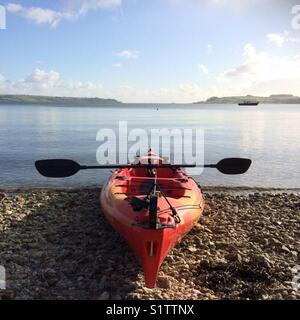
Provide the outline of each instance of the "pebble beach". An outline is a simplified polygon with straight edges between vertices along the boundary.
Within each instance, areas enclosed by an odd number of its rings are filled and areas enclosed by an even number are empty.
[[[137,260],[126,244],[107,222],[99,209],[99,189],[77,190],[0,190],[0,264],[6,268],[6,290],[0,290],[0,299],[86,299],[109,300],[144,299],[195,299],[200,300],[239,299],[300,299],[300,289],[293,288],[292,280],[295,275],[291,269],[300,264],[300,192],[234,192],[226,189],[216,190],[204,188],[206,207],[203,216],[194,228],[170,253],[165,260],[160,271],[156,289],[148,289],[144,287],[142,270]]]

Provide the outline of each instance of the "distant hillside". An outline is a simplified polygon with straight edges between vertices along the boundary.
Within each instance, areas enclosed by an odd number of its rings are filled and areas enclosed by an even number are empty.
[[[272,95],[269,97],[265,97],[253,96],[249,95],[245,96],[220,97],[212,97],[206,100],[206,101],[197,102],[194,104],[204,104],[202,103],[209,104],[237,104],[246,100],[247,101],[257,101],[261,103],[270,104],[300,104],[300,97],[294,96],[292,95],[283,94],[279,95]]]
[[[61,97],[41,96],[25,95],[0,95],[0,104],[28,104],[59,105],[82,106],[99,106],[118,105],[122,103],[118,101],[113,99],[89,98],[83,98]]]

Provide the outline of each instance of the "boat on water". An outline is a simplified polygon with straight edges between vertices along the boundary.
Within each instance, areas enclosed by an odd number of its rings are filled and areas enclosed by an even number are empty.
[[[143,157],[137,156],[136,163],[121,165],[83,166],[72,160],[62,159],[38,160],[35,164],[36,168],[41,175],[52,178],[61,178],[73,176],[81,170],[94,169],[115,169],[100,193],[100,204],[104,215],[117,232],[123,237],[139,259],[144,272],[145,284],[148,288],[155,288],[160,266],[169,252],[193,227],[202,215],[205,203],[201,188],[192,177],[188,176],[181,168],[193,167],[197,166],[184,164],[176,165],[167,163],[165,159],[160,157],[150,149]],[[246,172],[251,164],[251,159],[235,158],[228,158],[220,161],[216,164],[208,164],[201,166],[207,168],[215,168],[224,174],[241,174]]]
[[[244,101],[238,104],[240,106],[258,106],[259,104],[259,102],[255,101]]]

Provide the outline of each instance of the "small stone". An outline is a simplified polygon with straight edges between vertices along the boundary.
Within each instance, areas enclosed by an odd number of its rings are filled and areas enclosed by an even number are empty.
[[[215,260],[216,263],[220,265],[227,265],[228,263],[229,262],[225,259],[223,258],[219,258]]]
[[[212,294],[208,293],[204,295],[206,296],[206,298],[210,300],[217,300],[218,298],[218,297]]]
[[[193,253],[197,251],[197,248],[190,246],[186,249],[189,251]]]
[[[298,257],[298,252],[296,251],[290,251],[290,252],[294,257]]]
[[[269,239],[270,244],[277,245],[281,245],[282,244],[281,241],[275,238],[270,238],[272,239]]]
[[[200,266],[203,268],[206,268],[210,266],[210,261],[208,260],[203,260],[200,262]]]
[[[210,223],[210,219],[207,217],[206,216],[202,216],[200,220],[200,224],[203,225],[209,225]]]
[[[59,280],[57,274],[55,270],[50,268],[48,268],[44,270],[43,275],[45,279],[50,286],[55,285],[58,281]]]
[[[109,300],[110,295],[109,294],[107,291],[104,291],[100,296],[98,300]]]
[[[169,289],[171,286],[171,282],[169,278],[170,277],[164,276],[162,276],[158,278],[157,282],[157,286],[164,289]]]
[[[262,255],[255,255],[257,256],[253,256],[251,259],[252,262],[260,266],[269,268],[271,264],[271,262],[266,256]]]
[[[194,227],[194,229],[199,231],[203,230],[203,226],[199,223],[196,223]]]
[[[288,248],[284,245],[280,248],[284,251],[290,253],[290,249]]]
[[[229,261],[236,262],[241,262],[242,260],[242,259],[239,253],[237,252],[232,252],[234,253],[230,253],[226,255],[225,254],[225,259]]]
[[[200,295],[201,293],[202,292],[196,289],[192,289],[192,292],[197,295]]]

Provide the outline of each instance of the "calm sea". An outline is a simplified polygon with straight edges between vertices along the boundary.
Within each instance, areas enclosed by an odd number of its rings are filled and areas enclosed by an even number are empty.
[[[200,177],[195,177],[205,186],[238,186],[284,188],[300,188],[300,105],[261,105],[257,107],[239,107],[235,105],[203,105],[199,106],[185,105],[160,105],[157,111],[157,105],[125,105],[121,107],[69,107],[17,105],[0,105],[0,188],[13,187],[88,187],[101,185],[109,177],[110,171],[97,171],[81,172],[76,176],[60,180],[52,179],[47,179],[38,175],[34,167],[35,160],[49,158],[68,158],[73,159],[83,164],[96,164],[96,152],[100,144],[96,139],[97,132],[102,128],[117,128],[120,121],[128,121],[128,128],[140,128],[148,130],[152,128],[198,128],[204,130],[204,151],[205,161],[211,163],[226,157],[250,157],[253,161],[253,165],[247,174],[240,176],[225,176],[211,169],[206,169]]]

